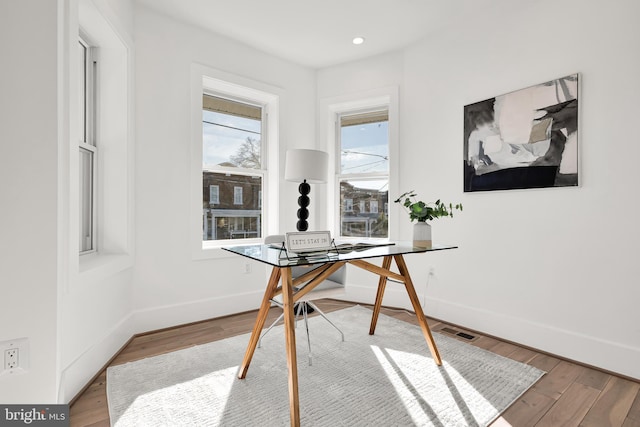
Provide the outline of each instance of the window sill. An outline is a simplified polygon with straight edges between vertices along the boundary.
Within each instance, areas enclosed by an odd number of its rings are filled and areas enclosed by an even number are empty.
[[[200,247],[194,250],[192,257],[195,260],[218,259],[234,257],[235,256],[231,253],[222,249],[222,247],[239,246],[262,244],[264,240],[260,239],[244,239],[240,240],[210,241],[204,241],[200,243]]]
[[[107,254],[93,253],[86,255],[80,256],[79,265],[79,273],[81,281],[91,281],[103,279],[118,273],[133,266],[133,256],[124,253],[116,254]]]

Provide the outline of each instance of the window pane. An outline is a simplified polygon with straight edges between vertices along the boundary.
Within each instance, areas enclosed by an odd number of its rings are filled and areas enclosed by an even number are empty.
[[[203,169],[209,169],[219,166],[238,167],[254,169],[262,169],[261,148],[261,108],[245,104],[204,95],[203,100],[203,156]]]
[[[340,222],[341,236],[388,238],[388,218],[386,212],[378,212],[378,206],[388,204],[388,179],[382,180],[345,180],[340,182]]]
[[[219,204],[219,187],[216,185],[212,185],[210,186],[210,190],[209,203],[212,204]]]
[[[357,123],[358,121],[350,118],[354,116],[343,116],[341,119],[341,133],[340,137],[341,163],[340,169],[342,174],[388,172],[389,163],[388,130],[388,119],[364,123]]]
[[[243,188],[241,187],[234,187],[234,204],[237,205],[242,205],[243,203]]]
[[[87,142],[87,122],[86,118],[87,106],[87,71],[86,67],[87,55],[87,48],[83,43],[79,42],[79,66],[78,70],[80,78],[78,79],[79,85],[79,106],[80,116],[79,127],[80,125],[79,133],[83,142]]]
[[[261,210],[262,202],[262,176],[236,175],[203,171],[203,240],[217,240],[247,238],[262,238],[262,214]],[[211,200],[211,196],[216,193],[218,200]],[[211,188],[218,188],[213,192]]]
[[[94,249],[93,244],[93,206],[92,199],[93,177],[93,153],[88,150],[80,148],[79,165],[79,209],[80,219],[79,242],[80,252],[86,252]]]

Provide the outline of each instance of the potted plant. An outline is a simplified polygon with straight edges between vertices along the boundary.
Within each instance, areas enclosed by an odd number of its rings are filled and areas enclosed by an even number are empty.
[[[430,249],[432,247],[431,228],[427,221],[442,217],[453,217],[454,210],[463,210],[462,204],[458,203],[454,205],[452,203],[446,204],[439,199],[435,202],[426,203],[422,201],[416,200],[417,195],[413,190],[404,193],[397,199],[394,202],[402,205],[409,214],[411,221],[418,220],[414,226],[413,235],[413,244],[417,247]]]

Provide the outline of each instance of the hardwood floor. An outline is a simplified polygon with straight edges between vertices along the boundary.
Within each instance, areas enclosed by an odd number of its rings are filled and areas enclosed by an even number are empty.
[[[493,427],[526,427],[569,426],[592,427],[618,426],[625,427],[640,427],[640,383],[577,364],[493,338],[429,319],[430,328],[495,353],[545,370],[547,374],[522,396],[493,423]],[[200,344],[250,332],[258,312],[254,311],[159,331],[135,337],[114,359],[110,365],[116,365]],[[70,407],[70,426],[110,426],[106,396],[106,371],[104,369]],[[330,300],[320,300],[317,304],[325,313],[354,305],[350,303]],[[417,325],[416,317],[402,310],[383,308],[382,313]],[[281,309],[273,308],[267,319],[267,325],[277,318]],[[468,333],[475,336],[471,341],[453,334],[457,332]],[[363,325],[363,333],[367,333],[367,325]]]

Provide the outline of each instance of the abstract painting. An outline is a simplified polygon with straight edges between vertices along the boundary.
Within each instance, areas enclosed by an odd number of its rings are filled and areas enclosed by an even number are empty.
[[[578,186],[578,73],[565,77],[464,106],[464,192],[571,186]]]

